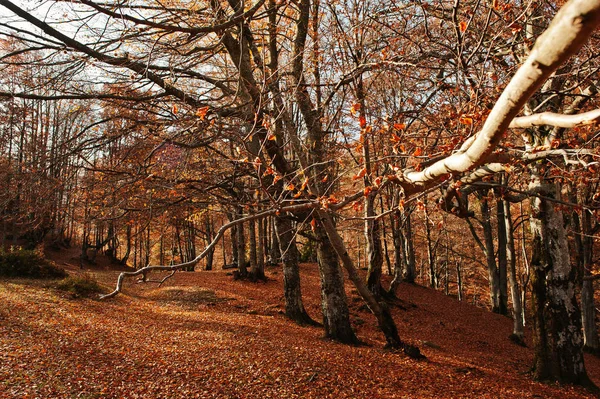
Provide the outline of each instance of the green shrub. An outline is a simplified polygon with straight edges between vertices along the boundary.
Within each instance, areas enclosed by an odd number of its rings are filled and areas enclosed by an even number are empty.
[[[89,275],[86,274],[82,276],[70,276],[60,281],[56,286],[57,289],[68,292],[74,297],[88,297],[94,294],[99,293],[103,290],[95,279]]]
[[[43,278],[62,278],[68,275],[67,273],[42,257],[37,252],[28,250],[18,250],[7,252],[0,251],[0,276],[7,277]]]

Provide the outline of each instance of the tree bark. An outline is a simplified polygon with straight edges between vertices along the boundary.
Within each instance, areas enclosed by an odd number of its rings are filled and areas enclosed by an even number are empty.
[[[492,312],[497,313],[501,313],[502,310],[506,310],[506,304],[503,305],[500,290],[500,275],[496,261],[494,243],[493,231],[491,221],[491,216],[488,202],[486,198],[482,197],[480,200],[480,206],[484,238],[486,261],[488,272],[490,299]]]
[[[517,276],[516,267],[516,256],[512,226],[512,220],[510,206],[510,202],[506,200],[502,200],[502,205],[504,208],[504,221],[506,237],[506,255],[509,272],[509,277],[512,303],[513,307],[513,329],[512,338],[519,343],[524,343],[523,310]]]
[[[317,255],[321,280],[321,300],[323,315],[323,322],[326,337],[348,344],[358,344],[359,342],[350,324],[349,313],[344,285],[343,276],[338,260],[338,256],[323,228],[320,221],[316,221],[315,232],[317,239]]]
[[[375,215],[374,203],[375,205],[375,195],[369,195],[365,200],[365,216],[367,216],[364,226],[364,233],[367,244],[367,252],[368,268],[366,281],[368,289],[377,297],[381,297],[384,293],[381,283],[383,261],[382,250],[380,220],[371,217]]]
[[[316,211],[329,239],[328,243],[341,259],[342,263],[355,287],[377,319],[379,328],[383,333],[387,342],[387,346],[392,348],[403,349],[406,354],[414,358],[424,358],[418,348],[405,343],[400,339],[397,328],[387,304],[378,301],[357,273],[355,266],[344,245],[342,239],[336,229],[330,216],[322,211]]]
[[[424,218],[426,236],[427,248],[427,255],[429,269],[430,283],[430,287],[436,289],[438,284],[437,277],[437,271],[435,255],[435,251],[433,247],[431,235],[431,226],[430,224],[428,210],[426,201],[424,201],[424,208],[425,220]]]
[[[499,199],[496,202],[497,230],[497,260],[499,291],[499,305],[500,305],[498,313],[504,315],[508,315],[508,287],[507,270],[508,266],[507,253],[508,250],[507,243],[508,226],[506,225],[505,212],[503,200]]]
[[[589,379],[584,365],[581,314],[576,297],[575,269],[571,265],[562,212],[554,207],[553,203],[541,198],[532,198],[531,203],[531,213],[530,223],[533,236],[533,253],[532,260],[533,276],[532,280],[534,312],[534,345],[535,351],[533,371],[537,380],[552,380],[594,386]],[[553,184],[541,179],[538,168],[534,168],[529,189],[534,192],[543,193],[544,197],[557,198],[557,190]]]
[[[244,225],[245,224],[241,223],[236,226],[236,236],[237,258],[237,278],[246,278],[248,274],[247,268],[246,251],[245,244]],[[237,212],[237,218],[243,217],[241,208]]]
[[[592,275],[593,259],[593,233],[591,221],[593,217],[588,209],[582,209],[581,223],[576,212],[574,212],[577,247],[580,276],[583,278],[581,292],[582,319],[584,343],[584,350],[588,351],[592,353],[600,354],[600,341],[596,324],[596,309],[594,301],[594,290],[593,281],[586,278]]]
[[[279,239],[280,251],[282,255],[284,292],[285,304],[285,313],[287,317],[301,325],[308,324],[312,325],[316,324],[310,317],[306,311],[303,304],[301,292],[301,283],[299,269],[299,255],[296,244],[296,232],[290,219],[286,217],[275,217],[275,226]]]

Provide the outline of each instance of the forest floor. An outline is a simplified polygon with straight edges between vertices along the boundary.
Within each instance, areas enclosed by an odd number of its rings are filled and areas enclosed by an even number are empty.
[[[53,288],[51,282],[28,280],[0,280],[0,398],[381,398],[594,398],[579,387],[532,382],[528,373],[532,360],[531,342],[527,348],[515,345],[508,339],[512,326],[511,320],[421,286],[402,284],[398,292],[400,298],[392,307],[401,337],[408,342],[419,346],[428,359],[415,361],[402,354],[384,349],[385,339],[377,330],[374,319],[351,286],[347,286],[352,322],[364,346],[346,346],[324,338],[322,328],[297,326],[283,316],[282,274],[279,268],[269,268],[267,283],[235,282],[226,271],[179,272],[159,289],[154,283],[137,284],[131,279],[126,281],[123,294],[106,301],[72,297]],[[303,264],[301,268],[304,300],[311,317],[320,319],[319,274],[315,264]],[[111,291],[119,272],[101,265],[85,271]],[[600,384],[600,358],[587,355],[586,367],[595,384]],[[80,273],[76,258],[65,253],[54,258],[72,274]]]

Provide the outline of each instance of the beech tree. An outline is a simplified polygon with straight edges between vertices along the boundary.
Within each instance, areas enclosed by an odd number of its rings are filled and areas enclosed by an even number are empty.
[[[286,314],[299,322],[311,322],[302,304],[295,239],[298,225],[310,225],[317,247],[321,284],[324,328],[327,336],[346,343],[359,342],[350,324],[341,266],[375,316],[388,345],[420,358],[420,351],[402,341],[380,286],[382,259],[380,221],[385,214],[410,215],[411,202],[437,188],[443,188],[442,208],[461,210],[460,188],[512,166],[527,165],[532,179],[526,193],[531,199],[533,294],[535,309],[535,377],[589,384],[583,361],[581,319],[561,209],[554,209],[560,195],[546,171],[552,157],[572,158],[580,150],[554,148],[562,130],[599,120],[598,110],[583,114],[582,103],[558,107],[540,113],[564,84],[576,87],[596,71],[588,48],[572,61],[572,69],[559,69],[585,45],[600,22],[600,1],[569,0],[558,12],[543,33],[535,31],[548,10],[526,5],[524,13],[508,4],[469,2],[446,5],[351,2],[338,3],[303,0],[293,3],[258,0],[250,5],[236,0],[226,2],[115,4],[86,0],[57,4],[68,14],[64,21],[44,19],[8,0],[0,0],[1,5],[34,28],[8,23],[3,26],[4,35],[18,38],[20,47],[2,58],[10,60],[19,53],[40,53],[39,64],[49,57],[60,60],[65,72],[89,67],[89,74],[72,73],[71,78],[88,84],[71,85],[52,95],[35,95],[35,100],[78,99],[118,100],[137,105],[150,116],[145,139],[138,141],[148,154],[168,143],[197,150],[201,147],[228,172],[228,176],[207,172],[196,178],[184,175],[207,167],[200,163],[175,179],[183,192],[198,189],[196,200],[208,193],[234,208],[235,218],[218,229],[210,243],[194,258],[176,265],[147,266],[121,275],[111,297],[120,292],[124,277],[187,268],[209,255],[228,228],[236,227],[238,273],[244,278],[247,254],[245,229],[255,220],[274,216],[284,267]],[[366,282],[358,272],[339,231],[339,212],[358,201],[365,201],[363,218],[369,251],[369,276]],[[414,96],[395,112],[379,119],[369,112],[380,99],[370,93],[371,82],[400,77]],[[509,151],[501,142],[509,128],[528,128],[523,150]],[[409,245],[402,245],[402,237],[408,240],[411,219],[406,219],[406,231],[398,233],[397,265],[404,247],[407,277],[415,272]],[[339,162],[341,143],[358,140],[361,145],[353,150],[355,174]],[[359,177],[364,186],[355,192],[340,195],[338,182],[348,173]],[[138,165],[144,181],[157,182],[150,156]],[[386,189],[392,190],[391,208],[378,214],[374,204]],[[2,94],[8,98],[31,98],[33,93],[12,87]],[[102,79],[104,85],[126,89],[105,91],[85,80],[91,74]],[[510,253],[509,234],[499,228],[498,245]],[[377,131],[394,143],[389,154],[375,138]],[[501,225],[509,210],[498,200],[496,217]],[[433,248],[429,248],[430,280],[436,285]],[[269,209],[252,213],[257,204]],[[493,244],[485,248],[491,260]],[[556,127],[550,133],[539,125]]]

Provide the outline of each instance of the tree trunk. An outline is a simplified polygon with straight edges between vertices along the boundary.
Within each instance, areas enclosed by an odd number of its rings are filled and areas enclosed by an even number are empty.
[[[424,204],[425,221],[424,219],[426,236],[427,246],[428,261],[430,280],[430,287],[435,289],[437,286],[437,274],[436,265],[435,254],[432,243],[431,234],[431,226],[430,224],[428,210],[426,200]]]
[[[378,302],[377,300],[358,274],[353,262],[346,249],[342,239],[336,229],[330,216],[321,211],[317,211],[318,216],[321,218],[320,222],[326,231],[331,249],[335,251],[342,261],[342,263],[355,287],[377,319],[379,328],[383,333],[386,339],[388,347],[402,349],[409,356],[415,358],[424,358],[418,348],[411,345],[406,344],[400,339],[396,325],[392,317],[390,310],[385,302]]]
[[[594,300],[594,292],[593,281],[585,278],[592,275],[593,259],[593,234],[591,221],[593,216],[588,209],[583,209],[582,214],[581,223],[579,223],[578,216],[574,211],[575,222],[576,238],[579,257],[579,267],[582,272],[580,274],[583,278],[581,292],[582,316],[584,343],[584,350],[588,351],[592,353],[600,354],[600,342],[596,325],[596,310]]]
[[[211,215],[206,215],[205,218],[206,240],[208,245],[213,239],[215,234],[214,231],[214,226]],[[206,261],[205,270],[209,271],[213,269],[214,253],[215,249],[213,246],[209,251],[206,257]],[[225,263],[225,257],[224,260]]]
[[[496,261],[495,253],[493,232],[491,222],[491,216],[489,206],[487,200],[484,196],[480,201],[480,206],[484,239],[485,251],[489,283],[490,297],[492,312],[497,313],[501,313],[501,310],[506,309],[506,305],[502,305],[500,290],[500,277]]]
[[[392,215],[392,221],[391,225],[394,245],[394,249],[395,257],[393,274],[394,276],[389,288],[388,293],[391,297],[396,297],[396,291],[403,279],[408,282],[414,283],[414,273],[412,281],[406,280],[406,271],[408,270],[407,263],[407,259],[405,249],[405,238],[402,231],[402,224],[400,218],[401,213],[398,211]]]
[[[496,201],[497,229],[497,260],[499,291],[499,309],[498,313],[504,315],[508,315],[508,294],[507,271],[507,228],[505,217],[505,213],[503,200],[500,199]]]
[[[247,267],[246,252],[245,243],[244,228],[243,223],[236,224],[236,235],[237,257],[237,278],[246,278],[248,274]],[[237,217],[240,218],[242,217],[242,211],[240,208],[237,213]]]
[[[254,220],[249,221],[249,243],[250,273],[249,277],[252,281],[265,280],[264,269],[258,267],[257,251],[257,247],[261,245],[256,235],[256,224]]]
[[[413,210],[403,210],[403,218],[404,222],[401,228],[404,233],[403,238],[405,261],[404,263],[405,267],[403,274],[404,280],[409,283],[414,283],[416,276],[416,265],[412,227],[412,214]]]
[[[521,296],[519,288],[516,270],[516,256],[512,226],[512,221],[510,207],[510,203],[506,200],[502,200],[502,205],[504,209],[504,214],[503,212],[506,237],[506,257],[509,270],[509,275],[511,294],[513,309],[513,331],[511,338],[518,343],[524,343],[524,334]]]
[[[232,264],[238,265],[238,254],[237,235],[238,237],[237,230],[237,226],[232,226],[230,233],[230,237],[232,252]],[[232,221],[235,219],[231,219]]]
[[[120,263],[121,265],[126,266],[131,252],[132,229],[132,227],[131,226],[128,222],[126,229],[126,251],[123,257],[121,258]]]
[[[374,204],[375,202],[375,195],[369,195],[365,200],[365,215],[367,218],[364,224],[364,233],[367,244],[367,252],[368,268],[366,280],[367,286],[376,297],[381,297],[384,291],[381,285],[382,268],[383,262],[381,237],[380,224],[378,219],[372,218],[375,214]]]
[[[258,219],[257,224],[258,235],[257,240],[257,266],[258,274],[264,276],[265,261],[264,257],[266,245],[265,244],[265,226],[266,220],[261,218],[262,219]]]
[[[281,260],[281,256],[280,245],[278,240],[278,236],[276,232],[276,222],[273,218],[271,221],[272,226],[271,231],[271,243],[269,257],[269,263],[272,265],[277,265]]]
[[[282,254],[283,272],[284,295],[285,301],[285,313],[287,317],[301,325],[308,324],[312,325],[317,324],[310,318],[303,305],[301,290],[301,283],[299,271],[299,255],[296,244],[296,232],[290,219],[285,217],[275,217],[275,226],[279,239],[280,250]]]
[[[326,337],[348,344],[356,344],[359,342],[350,324],[349,313],[342,272],[338,261],[338,257],[331,243],[323,229],[320,221],[316,221],[315,232],[318,241],[317,248],[317,253],[321,282],[321,299],[323,315],[323,322]]]
[[[585,385],[593,385],[587,376],[583,355],[583,341],[580,309],[576,299],[575,268],[570,264],[568,245],[564,225],[563,215],[560,210],[556,210],[553,203],[541,198],[532,198],[530,223],[533,236],[532,278],[534,313],[534,340],[535,352],[533,369],[535,378],[539,380],[554,380]],[[529,187],[530,191],[542,194],[545,197],[556,198],[557,194],[556,187],[552,184],[541,180],[539,172],[536,168],[532,174],[532,180]]]

